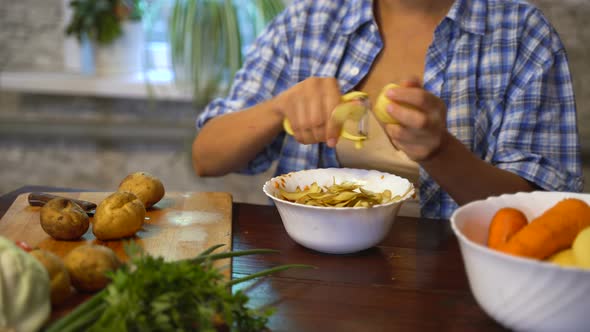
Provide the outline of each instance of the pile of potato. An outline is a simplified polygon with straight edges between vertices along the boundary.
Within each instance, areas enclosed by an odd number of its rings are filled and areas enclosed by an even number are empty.
[[[79,205],[72,201],[64,198],[54,198],[42,207],[40,213],[41,226],[49,235],[58,240],[76,240],[85,234],[89,227],[92,226],[92,231],[98,240],[114,240],[132,236],[141,229],[145,218],[146,211],[163,198],[165,191],[163,184],[157,177],[146,172],[135,172],[124,178],[120,183],[117,190],[99,203],[91,225],[88,216]]]
[[[44,265],[49,275],[51,292],[50,296],[52,305],[59,305],[67,300],[73,292],[72,285],[77,291],[84,292],[92,292],[97,291],[105,287],[110,281],[106,275],[107,272],[116,270],[122,264],[112,249],[105,246],[92,244],[86,244],[77,247],[67,254],[63,259],[51,252],[43,249],[34,249],[29,253]]]
[[[73,201],[65,198],[55,198],[46,203],[40,210],[40,223],[44,231],[56,240],[66,241],[79,240],[91,226],[93,233],[98,240],[115,240],[134,236],[142,227],[145,219],[146,211],[163,198],[165,191],[163,184],[157,177],[146,172],[136,172],[130,174],[121,181],[116,191],[111,194],[98,204],[93,219],[89,217],[82,207]],[[106,275],[107,271],[115,271],[122,263],[112,249],[104,245],[92,244],[84,244],[70,251],[63,259],[49,251],[41,249],[30,250],[30,253],[45,266],[49,274],[51,282],[51,300],[53,305],[58,305],[68,299],[73,291],[72,287],[81,292],[95,292],[105,287],[110,281]]]

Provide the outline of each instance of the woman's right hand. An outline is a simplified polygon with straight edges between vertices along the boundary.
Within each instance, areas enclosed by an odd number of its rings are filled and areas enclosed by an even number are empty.
[[[279,112],[290,122],[293,131],[293,135],[297,141],[303,144],[311,144],[323,142],[327,142],[328,146],[334,147],[336,144],[341,132],[341,125],[334,121],[330,121],[330,117],[333,110],[340,102],[342,96],[340,90],[337,80],[334,78],[316,77],[311,77],[295,85],[278,96],[275,101]]]

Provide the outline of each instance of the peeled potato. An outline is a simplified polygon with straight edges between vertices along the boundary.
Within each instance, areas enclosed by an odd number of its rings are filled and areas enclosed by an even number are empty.
[[[572,246],[573,256],[574,256],[579,267],[586,268],[590,269],[590,227],[587,227],[578,234],[575,239]]]
[[[30,254],[43,264],[49,274],[51,291],[50,297],[52,305],[59,305],[69,298],[72,293],[71,282],[69,274],[62,259],[58,256],[48,251],[40,249],[35,249],[30,252]]]
[[[387,107],[392,101],[386,96],[386,92],[390,89],[399,87],[397,84],[391,83],[385,86],[381,91],[375,103],[374,110],[375,115],[380,122],[388,124],[395,124],[398,122],[393,118],[391,117],[387,111]]]
[[[135,194],[125,191],[120,191],[111,194],[101,202],[96,209],[93,224],[92,231],[98,240],[114,240],[132,236],[142,228],[146,214],[146,210],[142,202]]]
[[[165,191],[163,184],[157,177],[147,172],[135,172],[125,177],[119,185],[118,191],[126,191],[131,192],[137,196],[141,200],[145,207],[147,209],[154,205],[164,197]]]
[[[574,256],[572,249],[565,249],[553,255],[548,258],[549,261],[558,265],[566,267],[574,267],[578,266],[578,265]]]
[[[74,287],[78,290],[84,292],[95,292],[105,287],[111,280],[106,276],[106,272],[115,270],[122,264],[112,249],[100,245],[88,244],[77,247],[68,253],[64,258],[64,263],[70,275]]]
[[[358,121],[368,112],[365,106],[358,103],[348,102],[337,105],[330,117],[341,124],[348,120]]]
[[[341,103],[334,110],[330,117],[341,124],[348,120],[359,121],[367,112],[367,106],[361,103],[351,103],[354,101],[362,101],[368,98],[368,93],[357,91],[352,91],[345,94],[341,97]],[[291,135],[295,135],[290,123],[286,117],[283,121],[283,126],[286,132]],[[341,134],[353,137],[352,140],[357,140],[356,137],[361,137],[344,132]],[[366,140],[366,136],[361,138]],[[350,139],[352,138],[344,137]]]
[[[348,102],[344,102],[336,107],[332,113],[331,118],[342,125],[348,120],[356,121],[360,121],[367,112],[366,106],[360,103]],[[363,135],[358,135],[348,132],[343,128],[341,132],[341,136],[346,139],[357,142],[356,148],[362,148],[362,141],[366,140],[367,137]]]
[[[387,111],[387,106],[393,102],[386,96],[386,92],[391,89],[400,87],[398,84],[390,83],[385,86],[381,91],[375,103],[374,112],[377,119],[381,122],[387,124],[396,124],[399,122],[390,115]],[[409,104],[397,103],[407,108],[414,109],[415,107]]]

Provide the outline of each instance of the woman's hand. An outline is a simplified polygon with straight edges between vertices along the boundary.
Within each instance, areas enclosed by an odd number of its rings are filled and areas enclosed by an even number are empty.
[[[417,162],[428,160],[438,152],[444,144],[447,133],[446,124],[446,106],[443,100],[423,89],[420,83],[416,80],[403,82],[398,88],[393,88],[386,92],[386,96],[393,102],[387,106],[387,112],[400,123],[385,125],[385,129],[393,144],[407,154],[409,158]]]
[[[341,98],[341,92],[336,78],[311,77],[295,85],[278,96],[275,101],[278,109],[281,114],[288,119],[293,130],[295,139],[302,144],[312,144],[322,142],[326,142],[333,147],[336,143],[340,135],[341,127],[336,123],[330,120],[331,113],[340,102]]]

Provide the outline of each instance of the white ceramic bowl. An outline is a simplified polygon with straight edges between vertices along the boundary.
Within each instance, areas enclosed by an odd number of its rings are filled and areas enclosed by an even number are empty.
[[[274,200],[286,231],[294,241],[304,246],[321,252],[338,254],[351,253],[369,248],[379,243],[388,233],[403,201],[413,196],[414,188],[411,182],[404,178],[390,174],[376,171],[342,168],[329,168],[299,171],[275,177],[266,182],[263,187],[264,193]],[[350,181],[362,184],[364,189],[379,192],[389,189],[393,195],[403,195],[402,200],[374,206],[370,208],[356,207],[318,207],[290,202],[277,198],[278,186],[288,191],[294,191],[297,186],[303,188],[310,185],[314,182],[321,186],[329,186],[335,183]]]
[[[590,331],[590,270],[561,267],[551,263],[518,257],[502,253],[487,247],[488,226],[495,212],[502,207],[513,207],[521,210],[529,221],[536,217],[559,201],[567,197],[579,198],[590,204],[590,194],[565,193],[561,192],[534,192],[498,196],[470,203],[457,209],[451,217],[451,226],[458,239],[472,293],[483,310],[503,326],[516,331]]]

